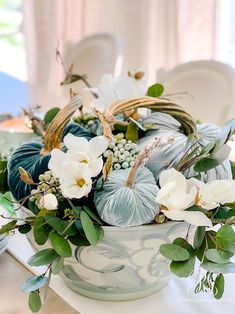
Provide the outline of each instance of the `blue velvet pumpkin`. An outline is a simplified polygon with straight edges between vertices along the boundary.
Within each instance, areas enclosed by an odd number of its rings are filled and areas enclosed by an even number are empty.
[[[19,167],[23,167],[32,177],[35,182],[38,182],[38,176],[48,170],[48,164],[50,157],[50,153],[53,148],[60,147],[64,137],[66,134],[71,133],[77,136],[85,137],[90,140],[93,136],[93,135],[77,124],[70,124],[66,126],[70,118],[79,106],[82,101],[78,97],[73,100],[64,109],[59,112],[49,127],[45,138],[44,145],[36,142],[31,142],[24,144],[15,150],[8,163],[8,181],[9,187],[15,199],[19,200],[30,194],[31,191],[34,187],[23,182],[20,178]]]

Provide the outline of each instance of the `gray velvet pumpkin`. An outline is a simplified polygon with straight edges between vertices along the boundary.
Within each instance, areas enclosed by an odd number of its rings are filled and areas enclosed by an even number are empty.
[[[160,174],[164,169],[177,166],[185,150],[187,139],[188,137],[182,132],[181,123],[168,114],[156,112],[144,119],[143,124],[145,127],[150,128],[156,127],[156,129],[147,131],[143,137],[139,141],[140,148],[142,149],[152,142],[155,137],[160,137],[162,140],[170,138],[174,139],[172,143],[160,149],[155,151],[149,159],[146,165],[154,175],[155,179],[158,180]],[[222,129],[212,124],[201,124],[197,126],[197,135],[199,136],[199,140],[198,144],[201,149],[210,142],[216,140]],[[229,160],[226,160],[215,168],[201,174],[202,181],[206,182],[218,179],[232,179],[232,174]],[[185,173],[186,177],[196,176],[197,174],[191,166]]]
[[[128,187],[126,183],[129,175],[130,169],[116,170],[112,172],[103,186],[103,188],[95,192],[94,197],[94,201],[98,213],[105,222],[111,225],[122,227],[128,227],[141,225],[149,223],[153,221],[155,217],[159,212],[159,207],[155,201],[158,190],[154,177],[150,170],[144,167],[145,168],[138,169],[135,178],[133,187]],[[97,189],[102,183],[101,178],[97,183]]]

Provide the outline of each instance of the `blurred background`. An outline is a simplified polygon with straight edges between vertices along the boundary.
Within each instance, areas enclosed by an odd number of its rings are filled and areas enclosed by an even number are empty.
[[[18,114],[20,107],[39,106],[45,111],[54,106],[63,106],[68,98],[68,91],[70,86],[60,84],[64,81],[73,64],[72,73],[80,75],[87,74],[88,81],[96,87],[102,74],[107,72],[117,75],[124,71],[142,69],[146,72],[146,80],[148,84],[153,84],[158,80],[165,84],[169,93],[187,92],[191,97],[183,101],[190,102],[193,98],[201,97],[205,98],[205,94],[215,94],[216,99],[226,99],[223,110],[227,108],[226,118],[230,118],[233,113],[233,82],[231,78],[234,74],[232,69],[235,64],[235,1],[229,0],[87,0],[0,0],[0,111]],[[196,60],[215,60],[227,65],[216,72],[207,72],[202,75],[205,81],[201,79],[200,75],[193,78],[190,86],[185,83],[189,81],[188,76],[179,84],[170,82],[171,78],[165,74],[181,64],[188,63]],[[206,88],[200,97],[192,95],[191,86],[195,86],[198,82],[202,82],[198,89]],[[214,85],[207,80],[217,75],[218,80]],[[194,75],[201,64],[193,63]],[[78,90],[85,87],[73,84]],[[217,94],[221,88],[222,95]]]

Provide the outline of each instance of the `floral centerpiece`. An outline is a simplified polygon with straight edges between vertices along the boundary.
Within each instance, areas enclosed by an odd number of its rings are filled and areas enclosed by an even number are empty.
[[[158,83],[145,90],[142,71],[115,78],[105,75],[97,89],[91,89],[95,99],[91,107],[85,111],[82,105],[81,97],[73,93],[70,102],[64,109],[51,112],[53,119],[45,131],[43,144],[32,142],[24,144],[15,150],[8,161],[8,180],[9,188],[18,205],[13,214],[2,213],[1,220],[8,219],[0,230],[0,234],[19,232],[30,237],[38,251],[27,261],[30,266],[47,266],[46,271],[39,276],[32,276],[21,286],[22,290],[29,293],[29,307],[34,312],[40,311],[42,288],[48,285],[52,274],[63,272],[71,288],[77,292],[99,299],[102,290],[107,294],[103,299],[125,300],[122,292],[128,294],[128,298],[135,298],[152,293],[165,284],[168,274],[163,271],[162,265],[167,266],[166,259],[170,262],[170,271],[180,277],[188,277],[198,270],[195,263],[197,259],[203,275],[198,282],[194,292],[211,291],[216,299],[222,298],[224,288],[224,274],[235,271],[235,264],[230,260],[235,253],[235,233],[232,228],[235,216],[235,182],[233,178],[233,166],[228,159],[229,149],[227,142],[233,134],[234,126],[233,121],[222,128],[207,124],[196,124],[191,116],[175,102],[162,97],[163,87]],[[196,228],[193,240],[189,237],[191,225]],[[80,113],[73,118],[76,123],[69,122],[78,108]],[[9,203],[9,195],[2,195],[2,199]],[[18,210],[25,207],[24,215],[19,215]],[[146,289],[138,295],[137,287]],[[149,109],[140,114],[139,108]],[[173,229],[175,233],[171,241],[170,236]],[[177,230],[184,225],[183,233]]]

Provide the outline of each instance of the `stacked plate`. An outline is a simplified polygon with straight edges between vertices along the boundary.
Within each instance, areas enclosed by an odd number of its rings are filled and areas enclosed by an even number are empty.
[[[4,252],[7,246],[9,240],[9,236],[6,236],[0,235],[0,254]]]

